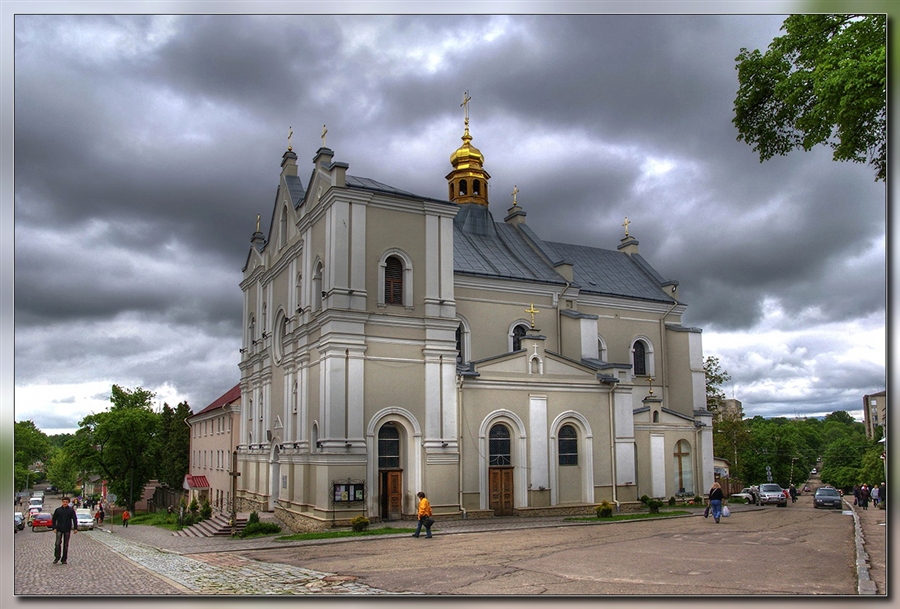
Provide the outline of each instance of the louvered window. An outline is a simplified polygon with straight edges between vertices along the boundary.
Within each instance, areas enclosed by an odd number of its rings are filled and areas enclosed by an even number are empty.
[[[391,256],[386,261],[384,274],[385,282],[385,304],[390,304],[403,305],[403,266],[398,258]]]
[[[398,430],[393,423],[388,423],[379,430],[378,439],[378,467],[384,469],[399,468],[400,462],[400,438]]]

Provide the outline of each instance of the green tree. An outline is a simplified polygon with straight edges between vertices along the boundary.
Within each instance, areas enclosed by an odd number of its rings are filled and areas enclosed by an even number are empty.
[[[179,488],[183,484],[184,478],[189,470],[190,440],[190,428],[184,420],[192,414],[190,408],[186,402],[180,402],[174,410],[165,403],[160,414],[160,429],[158,479],[169,486]]]
[[[42,468],[51,453],[51,445],[47,435],[37,428],[33,421],[27,420],[14,423],[14,465],[15,485],[17,489],[24,489],[27,483],[33,485],[40,477],[34,473],[28,473],[35,471],[35,466]]]
[[[159,431],[159,417],[152,409],[153,393],[140,388],[131,391],[113,384],[111,398],[112,406],[109,411],[90,415],[81,421],[72,443],[72,448],[77,465],[84,471],[97,473],[105,477],[109,489],[119,497],[118,501],[133,512],[135,502],[141,497],[145,484],[156,474],[157,442]]]
[[[809,150],[820,143],[830,145],[835,161],[867,162],[874,168],[876,180],[884,181],[886,172],[886,19],[884,14],[864,15],[811,14],[788,16],[781,29],[787,33],[773,40],[765,54],[743,48],[736,59],[739,87],[734,104],[734,123],[739,132],[738,139],[747,142],[759,153],[761,162],[798,148]]]
[[[55,450],[53,456],[50,458],[47,469],[47,478],[53,484],[62,492],[70,492],[75,491],[79,472],[77,465],[69,450],[64,447]]]
[[[728,372],[721,368],[720,361],[716,356],[708,356],[704,361],[704,367],[706,383],[706,396],[707,408],[712,411],[717,411],[726,398],[722,385],[732,379]]]

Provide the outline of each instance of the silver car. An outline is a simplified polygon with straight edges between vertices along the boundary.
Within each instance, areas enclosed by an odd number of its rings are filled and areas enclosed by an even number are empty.
[[[759,494],[757,498],[757,505],[765,505],[774,504],[780,507],[786,507],[787,503],[787,497],[783,489],[777,484],[773,483],[759,484]]]
[[[76,510],[76,514],[78,530],[93,530],[94,526],[94,519],[90,510],[81,508]]]

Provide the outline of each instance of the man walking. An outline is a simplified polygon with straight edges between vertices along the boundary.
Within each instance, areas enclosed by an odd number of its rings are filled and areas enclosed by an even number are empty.
[[[51,529],[55,530],[54,564],[58,563],[67,564],[67,557],[70,533],[74,534],[77,533],[77,518],[75,510],[69,506],[69,498],[63,497],[61,506],[55,510],[52,517]]]

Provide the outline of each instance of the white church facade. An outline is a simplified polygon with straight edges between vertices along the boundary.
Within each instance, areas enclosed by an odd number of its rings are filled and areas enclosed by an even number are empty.
[[[447,201],[424,197],[352,174],[324,144],[316,153],[308,180],[301,179],[293,149],[284,152],[269,235],[256,229],[243,273],[244,331],[240,365],[241,408],[238,465],[237,510],[271,511],[296,530],[323,528],[362,514],[375,521],[414,518],[416,492],[425,491],[437,515],[474,517],[587,511],[603,500],[626,505],[640,498],[704,494],[713,481],[712,416],[707,410],[700,330],[680,325],[685,305],[675,298],[677,282],[664,280],[638,253],[638,241],[627,233],[614,250],[544,241],[526,224],[526,215],[515,199],[500,222],[493,218],[483,154],[472,145],[467,116],[462,146],[451,155]]]

